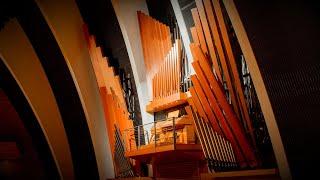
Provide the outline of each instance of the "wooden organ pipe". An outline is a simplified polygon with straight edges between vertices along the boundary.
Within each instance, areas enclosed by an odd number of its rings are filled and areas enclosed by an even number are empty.
[[[209,122],[209,120],[199,100],[197,96],[196,95],[195,91],[193,87],[192,86],[189,90],[191,95],[193,96],[192,99],[194,104],[193,108],[194,106],[197,110],[199,114],[205,121],[205,122]]]
[[[190,46],[194,58],[194,62],[192,64],[197,75],[192,76],[192,81],[195,87],[190,89],[191,94],[196,103],[197,108],[202,106],[208,106],[205,100],[209,100],[209,106],[213,111],[221,127],[223,133],[219,134],[225,136],[231,143],[235,151],[236,157],[238,162],[241,167],[249,166],[253,167],[257,166],[257,160],[254,153],[253,149],[250,144],[246,137],[239,120],[232,109],[225,96],[224,92],[219,83],[215,77],[211,69],[209,64],[207,62],[206,57],[199,46],[192,44]],[[198,98],[203,98],[200,101],[201,105],[197,105],[197,94],[202,93],[201,90],[202,90],[206,96],[202,95]],[[200,113],[200,116],[206,119],[206,113]],[[215,126],[213,120],[207,118],[208,122],[212,122],[212,125]],[[200,84],[199,79],[201,82]]]
[[[204,153],[206,159],[209,159],[210,153],[208,152],[208,148],[207,141],[205,141],[205,136],[203,132],[202,133],[202,129],[199,128],[200,126],[198,121],[194,120],[195,127],[197,136],[199,137],[199,140]],[[195,116],[190,106],[186,106],[185,108],[188,115],[191,116],[192,114],[193,119],[195,119],[194,116]]]
[[[192,81],[194,85],[194,90],[196,91],[190,91],[192,96],[192,98],[196,98],[198,95],[198,97],[200,104],[202,104],[203,107],[205,112],[206,113],[209,120],[213,126],[216,132],[223,134],[220,126],[212,109],[209,104],[208,100],[205,95],[203,90],[202,89],[199,81],[196,76],[192,75],[191,77],[191,81]]]
[[[193,119],[197,135],[201,144],[205,156],[208,161],[210,169],[216,171],[224,170],[229,169],[233,169],[237,167],[237,163],[234,160],[231,152],[233,152],[232,147],[228,145],[230,142],[214,131],[210,123],[205,122],[198,114],[198,109],[194,105],[193,101],[190,97],[188,100],[190,106],[185,107],[187,114]]]
[[[84,33],[88,48],[91,60],[94,70],[99,88],[100,93],[103,104],[104,112],[107,126],[108,130],[108,135],[112,152],[113,159],[115,166],[116,170],[116,176],[125,177],[134,176],[133,170],[131,167],[129,159],[125,157],[123,143],[121,140],[121,134],[118,132],[125,129],[132,128],[133,126],[132,120],[129,119],[129,115],[125,101],[121,84],[119,76],[115,75],[114,68],[110,66],[108,62],[108,58],[103,56],[100,47],[97,47],[94,36],[89,34],[89,31],[86,25],[83,26]]]
[[[195,44],[199,44],[200,43],[199,40],[196,29],[195,27],[191,27],[190,29],[193,41]]]
[[[194,21],[197,34],[197,35],[199,39],[199,43],[202,50],[205,54],[208,54],[208,50],[204,35],[203,30],[199,16],[198,11],[195,7],[194,9],[191,9],[192,16]]]
[[[146,66],[147,74],[149,77],[153,77],[163,63],[166,57],[172,46],[171,39],[171,35],[169,27],[156,20],[149,16],[139,11],[137,13],[138,17],[142,46],[145,64]],[[166,87],[166,84],[161,84],[161,87]],[[166,67],[163,67],[162,71],[165,71]],[[160,94],[164,95],[165,91]]]
[[[160,98],[164,97],[163,96],[163,91],[164,91],[163,87],[164,81],[162,81],[163,77],[163,74],[162,67],[160,67],[158,72],[160,76],[159,75],[160,79],[159,77],[160,85],[159,89],[160,91]]]
[[[155,73],[153,78],[152,79],[153,99],[153,100],[158,99],[164,98],[172,95],[176,93],[180,92],[181,70],[181,57],[182,59],[181,50],[181,43],[180,39],[177,39],[174,44],[173,46],[165,57],[163,63],[159,66],[159,70]]]
[[[117,151],[115,151],[115,159],[117,159],[119,166],[117,170],[119,171],[119,175],[120,174],[124,177],[134,177],[135,175],[132,169],[129,159],[124,156],[125,152],[124,146],[121,139],[121,134],[119,128],[116,126],[114,126],[115,130],[115,142]]]
[[[195,27],[191,29],[192,36],[196,44],[200,44],[200,46],[205,55],[210,57],[214,67],[214,74],[221,83],[226,83],[226,91],[228,92],[233,109],[236,114],[236,116],[244,122],[244,128],[250,135],[251,140],[253,143],[254,147],[256,147],[254,132],[242,86],[240,77],[237,66],[235,57],[232,49],[224,16],[221,6],[221,0],[195,0],[197,8],[191,10],[193,18],[195,23]]]
[[[221,65],[223,72],[223,73],[228,89],[231,99],[233,107],[238,117],[240,117],[239,107],[238,106],[234,88],[233,87],[230,74],[228,68],[229,70],[228,66],[222,46],[216,21],[213,13],[213,9],[212,9],[210,0],[204,0],[204,4],[205,10],[207,14],[207,18],[203,21],[208,21],[212,34],[212,41],[214,42],[217,52]],[[211,39],[207,39],[208,42]],[[200,8],[203,9],[203,6]]]
[[[196,18],[200,18],[205,37],[205,41],[206,41],[210,57],[213,64],[214,70],[218,78],[222,83],[223,81],[219,64],[216,53],[215,47],[214,47],[208,23],[206,19],[206,13],[205,13],[203,5],[202,0],[195,0],[197,8],[198,14],[197,13],[198,17]]]
[[[241,107],[240,109],[242,117],[245,121],[252,140],[255,146],[256,146],[255,140],[253,132],[253,129],[249,114],[248,107],[247,107],[245,98],[240,79],[239,74],[236,63],[236,60],[232,51],[231,45],[227,30],[222,11],[221,6],[219,0],[212,0],[212,2],[217,19],[217,21],[219,25],[222,37],[222,38],[230,65],[230,69],[232,73],[233,78],[235,82],[234,83],[236,92],[237,92],[240,103],[239,106]]]

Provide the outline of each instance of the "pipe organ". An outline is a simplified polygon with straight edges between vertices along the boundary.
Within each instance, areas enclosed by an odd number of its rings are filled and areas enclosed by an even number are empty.
[[[143,13],[139,11],[137,12],[138,16],[141,39],[143,51],[144,59],[148,77],[153,77],[165,59],[165,58],[172,47],[171,35],[169,27],[162,23]]]
[[[211,45],[211,49],[214,53],[209,53],[210,61],[213,65],[214,73],[220,82],[224,85],[228,95],[228,99],[231,103],[232,107],[238,118],[244,121],[250,136],[252,142],[255,146],[255,139],[253,134],[253,130],[242,86],[241,81],[238,70],[236,61],[233,53],[229,36],[228,31],[222,10],[221,3],[219,0],[196,0],[197,8],[192,10],[192,14],[195,22],[196,30],[192,35],[196,43],[200,44],[200,46],[205,54],[208,52],[202,47],[206,44]],[[199,38],[204,36],[205,33],[205,38]],[[197,42],[197,38],[199,41]]]
[[[205,157],[208,161],[208,167],[211,169],[220,170],[224,170],[233,169],[237,168],[237,163],[231,143],[222,136],[217,133],[212,127],[210,123],[205,121],[204,119],[199,116],[196,109],[192,110],[190,106],[188,106],[185,108],[189,116],[192,116],[197,135],[200,141],[203,152]],[[191,99],[189,99],[189,104],[193,104]]]
[[[208,171],[204,166],[205,163],[210,171],[225,171],[238,169],[255,168],[260,167],[252,124],[239,70],[243,60],[239,64],[232,46],[230,28],[220,0],[195,0],[196,6],[191,12],[195,26],[190,29],[193,41],[190,45],[192,56],[192,64],[195,74],[189,75],[186,71],[186,59],[178,28],[170,31],[169,27],[153,18],[139,11],[137,13],[140,29],[141,41],[148,84],[148,88],[152,91],[152,97],[146,108],[147,112],[154,113],[156,117],[154,122],[133,127],[129,119],[119,79],[114,73],[112,67],[109,67],[107,58],[103,57],[100,50],[96,45],[93,38],[86,29],[86,35],[93,65],[102,96],[105,100],[106,119],[110,120],[107,126],[117,133],[109,136],[114,137],[112,145],[116,150],[114,156],[119,173],[128,176],[134,175],[129,158],[136,160],[137,164],[141,163],[152,164],[153,172],[155,177],[174,177],[178,178],[177,174],[184,174],[181,178],[188,178],[187,172],[195,172],[199,173]],[[185,167],[178,173],[165,171],[170,162],[173,166]],[[117,107],[110,107],[110,102]],[[157,118],[159,114],[164,118]]]
[[[190,90],[191,97],[188,98],[191,111],[203,120],[210,123],[214,132],[227,139],[230,143],[234,152],[238,164],[240,168],[249,167],[257,167],[259,163],[254,149],[255,145],[255,139],[253,133],[252,123],[249,114],[235,58],[233,53],[225,20],[221,5],[219,0],[195,0],[197,8],[191,10],[195,26],[190,29],[194,43],[190,44],[193,57],[193,61],[192,65],[196,74],[191,76],[193,86]],[[244,126],[251,136],[248,139]],[[214,161],[219,161],[217,157],[212,156]],[[206,138],[202,137],[202,141],[206,142]]]
[[[259,164],[254,147],[255,143],[252,133],[251,121],[249,116],[247,107],[238,70],[223,16],[219,0],[196,0],[196,8],[191,10],[195,26],[190,29],[194,42],[190,44],[193,59],[192,65],[196,73],[185,78],[183,62],[186,61],[180,37],[175,34],[171,35],[169,27],[146,15],[141,12],[137,12],[139,23],[144,60],[147,71],[148,86],[152,91],[152,98],[146,108],[149,113],[164,113],[167,118],[172,117],[172,112],[177,112],[173,118],[188,118],[192,123],[193,131],[185,131],[184,137],[193,137],[195,133],[198,140],[179,144],[181,136],[175,127],[179,125],[169,120],[157,121],[150,125],[143,125],[125,132],[130,134],[138,134],[135,138],[131,135],[130,143],[125,143],[130,147],[126,154],[127,156],[144,162],[153,164],[156,177],[164,177],[162,163],[168,162],[168,159],[159,160],[156,164],[153,159],[167,153],[176,154],[180,146],[184,144],[184,152],[192,152],[196,154],[200,152],[191,150],[200,146],[203,156],[194,155],[192,162],[201,162],[205,159],[210,171],[223,171],[244,168],[256,168]],[[184,79],[190,79],[192,85],[186,89],[182,88]],[[162,127],[161,124],[168,124],[168,127]],[[169,135],[171,138],[160,139]],[[170,128],[170,132],[162,130]],[[251,136],[247,136],[246,129]]]
[[[132,120],[129,119],[129,115],[123,93],[119,76],[115,74],[113,67],[109,66],[108,59],[102,55],[101,48],[96,45],[95,38],[92,34],[91,36],[86,25],[84,25],[84,35],[87,41],[89,51],[92,64],[96,77],[105,113],[105,117],[108,130],[109,134],[108,135],[111,148],[113,153],[112,155],[115,168],[116,176],[119,177],[131,177],[135,176],[135,172],[133,170],[132,164],[129,158],[125,157],[124,145],[122,141],[122,136],[120,132],[126,129],[133,127]]]
[[[181,64],[180,66],[181,60],[181,40],[177,39],[174,44],[173,46],[165,57],[163,63],[159,66],[158,70],[154,75],[152,79],[153,99],[154,100],[169,96],[180,92],[181,72]]]
[[[246,137],[243,129],[238,118],[236,116],[230,105],[227,101],[222,88],[215,76],[214,76],[206,57],[202,51],[199,46],[192,44],[190,46],[193,54],[194,60],[192,64],[195,70],[196,74],[191,77],[194,86],[190,88],[191,98],[193,102],[189,101],[190,105],[199,112],[199,116],[208,122],[210,122],[215,132],[216,132],[225,137],[230,141],[233,146],[237,159],[237,163],[242,167],[250,166],[252,167],[256,167],[258,162],[255,156],[254,151],[247,138]]]
[[[181,40],[178,36],[177,30],[171,35],[169,27],[150,17],[138,11],[138,17],[140,28],[141,39],[145,65],[147,70],[147,77],[150,81],[150,89],[152,89],[152,99],[150,103],[147,107],[147,112],[151,113],[177,106],[186,102],[186,97],[182,90],[182,75],[184,74],[182,70],[184,60],[186,56],[183,50]]]
[[[70,141],[70,146],[58,151],[57,147],[52,149],[52,156],[60,156],[61,152],[71,153],[72,157],[67,164],[58,161],[42,162],[47,166],[44,170],[64,177],[68,175],[80,177],[83,168],[92,167],[87,175],[106,177],[110,170],[115,172],[115,178],[140,177],[152,175],[156,179],[200,179],[211,179],[212,174],[233,174],[237,170],[245,171],[274,168],[278,162],[280,172],[290,173],[278,128],[284,135],[290,133],[283,124],[284,117],[273,113],[270,101],[289,98],[270,90],[283,84],[280,83],[292,74],[278,74],[278,70],[273,72],[282,76],[274,82],[263,82],[274,78],[267,71],[275,66],[265,66],[264,58],[274,58],[276,51],[266,56],[265,49],[272,46],[286,28],[283,26],[280,33],[273,39],[266,41],[264,32],[255,25],[256,20],[247,9],[254,10],[260,7],[259,3],[254,5],[226,0],[194,0],[186,1],[168,0],[164,1],[150,0],[133,2],[116,0],[87,2],[81,1],[53,4],[52,8],[36,0],[24,8],[22,13],[10,15],[14,20],[7,25],[5,20],[4,32],[9,31],[13,22],[16,30],[27,31],[20,36],[28,43],[18,49],[29,50],[35,63],[31,68],[36,68],[45,80],[42,84],[46,85],[52,95],[52,107],[57,121],[54,125],[62,128],[58,131],[65,132],[63,141]],[[24,79],[18,74],[24,71],[11,56],[1,66],[7,76],[4,80],[6,84],[21,80],[25,81],[22,87],[16,86],[17,93],[23,95],[19,88],[24,88],[28,78]],[[65,8],[63,14],[67,13],[76,15],[69,27],[60,28],[68,21],[53,17],[60,6]],[[67,121],[75,115],[64,109],[65,104],[74,104],[79,113],[80,124]],[[28,24],[32,18],[23,16],[27,11],[38,16],[33,29]],[[83,37],[79,37],[79,24],[85,21],[91,26],[83,25]],[[61,96],[64,89],[73,97],[65,101]],[[50,147],[31,147],[37,151],[43,149],[50,155]],[[6,53],[15,52],[13,46],[3,46]],[[19,112],[30,105],[14,104]],[[74,138],[74,134],[81,132],[83,143]],[[53,112],[38,110],[33,113],[46,115]],[[62,77],[57,73],[51,73],[57,69],[68,77]],[[264,20],[269,24],[278,14]],[[78,152],[73,150],[79,146],[86,147]],[[38,36],[38,32],[44,32],[49,37]],[[21,119],[26,127],[31,125],[25,119]],[[69,83],[66,88],[61,88],[61,82]],[[44,45],[51,47],[53,51],[45,51]],[[82,153],[87,153],[89,158],[80,158]],[[279,172],[276,168],[269,172],[273,175]],[[106,144],[111,147],[103,148],[97,143]],[[152,17],[140,11],[147,9]],[[26,98],[34,95],[29,89]],[[104,56],[112,52],[115,58]],[[278,24],[291,25],[279,20]],[[52,138],[47,140],[50,146],[53,142]],[[66,165],[71,166],[67,171],[63,170]],[[24,116],[34,116],[32,111]],[[275,153],[273,147],[282,150]],[[268,129],[272,138],[273,148],[269,136]],[[277,34],[277,29],[268,29]],[[35,106],[40,103],[33,99]],[[275,112],[282,110],[279,105]],[[286,147],[289,155],[293,152]],[[262,37],[255,40],[257,34]],[[290,88],[290,83],[283,83]],[[258,86],[257,94],[254,85]],[[97,33],[95,37],[90,31]],[[168,23],[160,22],[159,18]],[[290,54],[292,50],[282,55]],[[2,166],[0,157],[0,172]],[[310,16],[303,11],[303,15]],[[102,38],[96,41],[96,37]]]

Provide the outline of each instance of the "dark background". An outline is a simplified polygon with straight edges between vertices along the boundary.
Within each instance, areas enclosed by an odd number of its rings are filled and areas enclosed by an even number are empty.
[[[256,1],[252,0],[246,1],[235,0],[235,3],[247,33],[261,71],[276,118],[287,155],[292,175],[298,179],[306,179],[306,177],[317,173],[319,165],[319,154],[320,150],[319,146],[320,110],[320,25],[320,5],[309,1]]]

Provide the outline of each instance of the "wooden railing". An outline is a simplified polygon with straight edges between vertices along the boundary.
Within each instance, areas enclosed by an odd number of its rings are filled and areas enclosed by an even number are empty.
[[[162,150],[165,146],[172,145],[174,148],[169,150],[175,150],[175,147],[177,144],[184,145],[191,144],[195,144],[195,135],[194,128],[192,123],[192,119],[189,115],[185,115],[180,117],[173,117],[161,120],[156,121],[151,123],[140,125],[133,128],[127,129],[122,132],[123,136],[125,137],[125,141],[126,149],[127,154],[136,155],[137,153],[146,154],[158,152]],[[141,150],[141,152],[133,152]]]

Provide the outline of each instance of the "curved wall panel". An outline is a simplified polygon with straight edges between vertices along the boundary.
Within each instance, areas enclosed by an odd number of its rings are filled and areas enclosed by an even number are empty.
[[[73,166],[68,142],[64,127],[58,107],[57,103],[47,78],[38,58],[32,46],[22,28],[16,20],[12,20],[6,24],[6,25],[0,33],[0,52],[1,58],[6,66],[17,82],[20,88],[27,100],[43,131],[57,165],[61,177],[67,179],[73,179],[74,177]]]
[[[66,77],[53,80],[56,86],[59,82],[62,86],[66,86],[66,84],[61,82],[68,78],[70,85],[66,91],[58,90],[63,102],[64,100],[65,92],[68,91],[72,94],[77,95],[77,99],[73,98],[73,101],[77,101],[77,106],[81,104],[81,107],[77,107],[78,110],[74,109],[70,109],[77,117],[80,113],[82,117],[89,129],[81,129],[81,132],[88,134],[85,136],[91,136],[91,142],[93,147],[90,151],[91,154],[94,153],[92,157],[85,155],[91,159],[86,159],[86,164],[83,164],[83,167],[78,167],[82,174],[86,171],[91,173],[86,174],[92,179],[98,173],[101,179],[112,178],[114,177],[114,167],[113,167],[111,151],[107,133],[106,122],[102,103],[98,87],[97,82],[91,62],[89,53],[83,32],[83,21],[75,1],[69,0],[63,1],[36,1],[38,6],[48,25],[57,46],[58,44],[59,52],[55,52],[63,62],[60,65],[64,64],[62,69],[69,72],[65,75]],[[90,152],[80,152],[80,149],[77,149],[77,158],[85,158],[84,155]],[[74,129],[73,136],[79,136],[78,130]],[[83,143],[83,139],[76,137],[74,137],[79,139],[79,143]],[[46,52],[48,59],[50,54],[50,53],[49,49]],[[51,65],[46,68],[49,73]],[[64,103],[65,107],[63,108],[69,108],[69,106]],[[56,74],[53,76],[58,76],[57,72],[50,72]],[[87,148],[89,148],[89,144],[86,144]],[[70,81],[74,81],[72,83],[73,88]],[[97,168],[98,172],[96,172],[95,168]],[[96,159],[96,162],[91,162]]]

